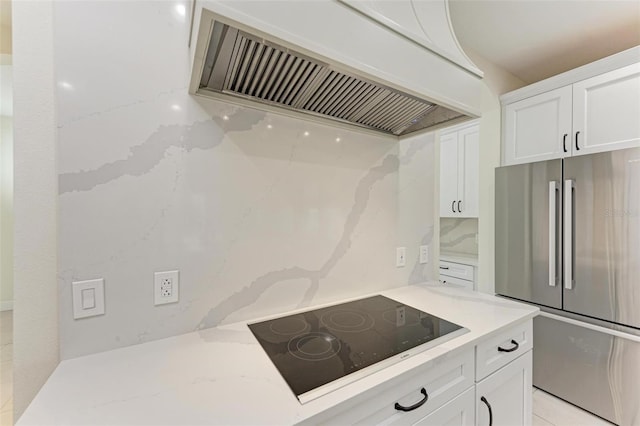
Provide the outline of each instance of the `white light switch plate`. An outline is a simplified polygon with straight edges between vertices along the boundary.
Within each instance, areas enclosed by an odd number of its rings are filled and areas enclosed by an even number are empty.
[[[95,279],[91,280],[72,282],[72,287],[73,309],[74,319],[83,318],[105,314],[104,285],[104,279]]]

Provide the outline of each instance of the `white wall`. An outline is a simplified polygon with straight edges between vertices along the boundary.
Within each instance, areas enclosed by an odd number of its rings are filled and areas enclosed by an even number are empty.
[[[482,116],[480,120],[480,167],[479,186],[480,200],[478,226],[479,239],[478,244],[478,290],[488,293],[493,294],[495,286],[495,194],[494,169],[500,165],[501,149],[501,111],[499,99],[500,95],[526,85],[523,81],[502,69],[489,62],[471,50],[465,48],[465,52],[484,73],[482,97]]]
[[[13,306],[13,119],[9,116],[0,116],[0,310],[11,310]]]
[[[188,40],[189,23],[172,2],[119,2],[88,1],[55,3],[55,60],[57,77],[59,172],[59,273],[61,357],[68,358],[218,325],[433,279],[435,252],[427,266],[417,263],[419,244],[437,246],[438,236],[434,229],[437,194],[434,161],[436,154],[433,133],[397,141],[190,96],[186,91],[190,76]],[[105,278],[106,315],[78,320],[72,319],[71,282],[95,278]],[[180,303],[154,307],[153,272],[180,269]],[[407,246],[407,267],[395,268],[395,246]]]
[[[13,124],[12,117],[13,113],[12,88],[12,58],[11,54],[0,53],[0,310],[11,310],[13,306],[13,192]]]
[[[14,170],[14,213],[15,217],[14,236],[14,352],[13,361],[14,405],[15,419],[20,415],[59,362],[58,334],[57,239],[56,233],[57,215],[57,171],[56,166],[54,81],[52,4],[48,1],[20,1],[13,4]]]

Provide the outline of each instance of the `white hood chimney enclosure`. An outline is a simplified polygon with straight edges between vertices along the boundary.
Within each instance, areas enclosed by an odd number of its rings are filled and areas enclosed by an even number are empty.
[[[192,36],[193,64],[190,93],[307,119],[329,120],[331,124],[399,137],[424,129],[439,127],[479,115],[481,72],[466,56],[457,42],[450,23],[447,0],[355,1],[351,0],[283,1],[196,1],[194,9],[194,26]]]

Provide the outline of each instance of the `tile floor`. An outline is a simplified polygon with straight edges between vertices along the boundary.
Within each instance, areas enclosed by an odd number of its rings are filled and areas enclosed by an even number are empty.
[[[612,424],[590,413],[572,405],[541,390],[533,388],[533,417],[532,426],[611,426]]]
[[[610,423],[602,419],[576,407],[541,390],[533,388],[533,426],[610,426]],[[2,311],[0,317],[0,426],[13,425],[12,380],[13,329],[13,322],[12,311]]]
[[[13,311],[2,311],[0,314],[0,426],[13,425],[13,401],[12,397],[13,385],[13,371],[12,367],[13,349]]]

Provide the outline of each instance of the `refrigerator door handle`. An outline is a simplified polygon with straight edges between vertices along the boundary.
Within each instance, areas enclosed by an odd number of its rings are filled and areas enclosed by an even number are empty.
[[[573,269],[574,247],[573,235],[574,195],[575,181],[572,179],[566,179],[564,185],[564,285],[565,289],[571,290],[573,287]]]
[[[552,313],[553,312],[540,311],[538,315],[542,317],[546,317],[558,321],[605,334],[623,339],[640,344],[640,335],[637,335],[611,328],[607,328],[602,326],[581,321],[568,317],[563,316]]]
[[[557,201],[556,203],[559,187],[559,183],[556,181],[550,181],[549,184],[549,279],[548,286],[556,287],[557,275],[556,273],[557,267],[556,261],[557,257],[556,249],[558,236],[557,233]]]

